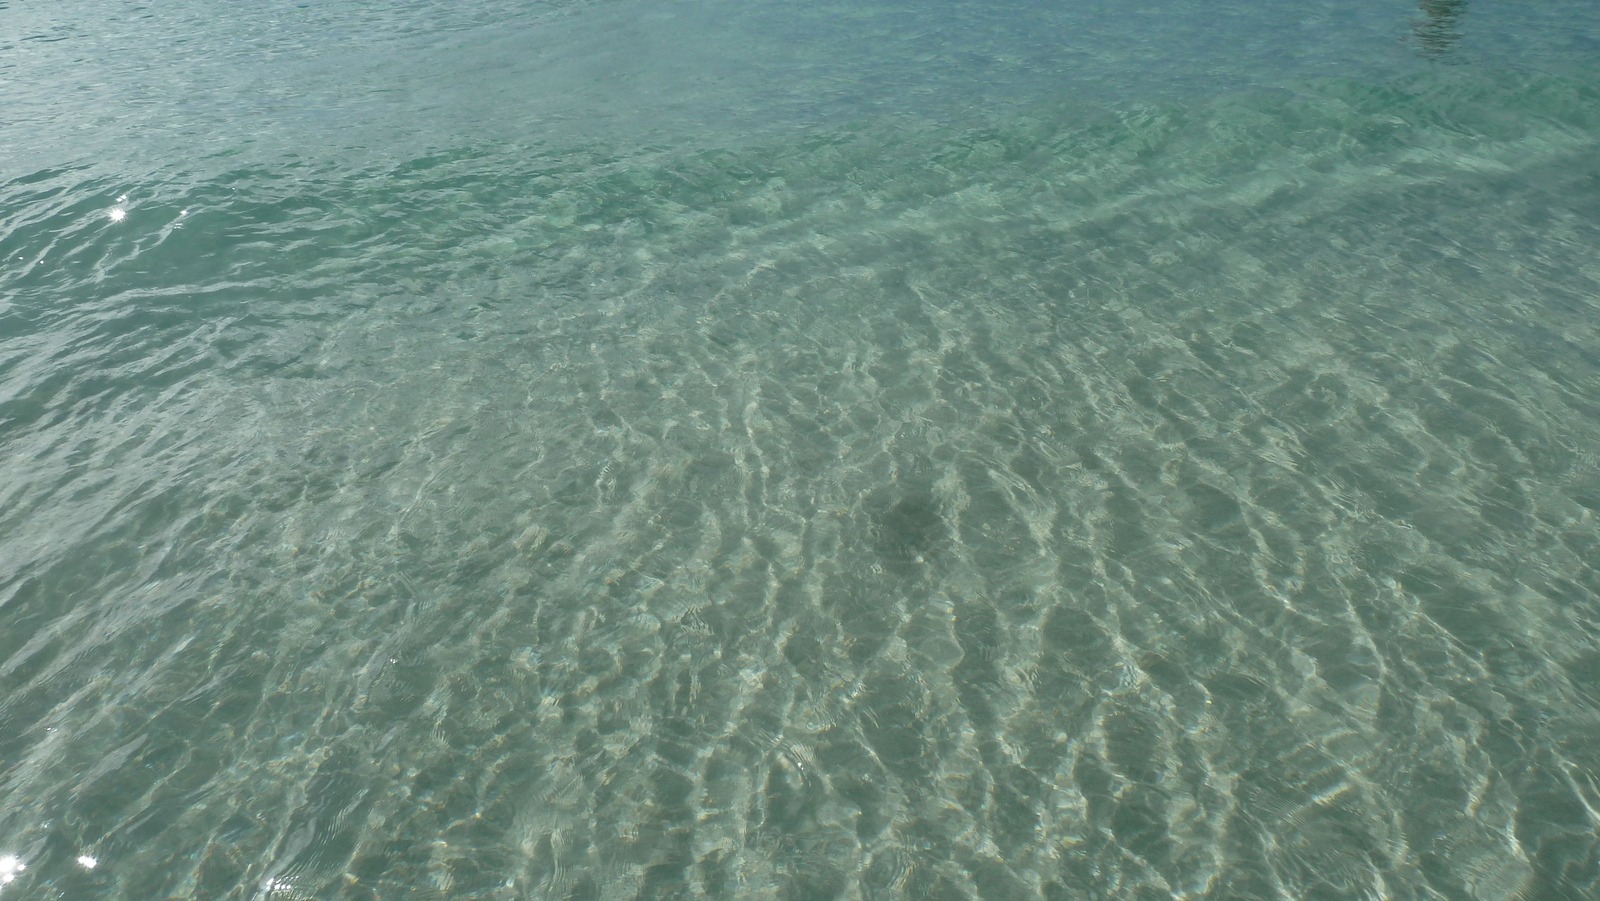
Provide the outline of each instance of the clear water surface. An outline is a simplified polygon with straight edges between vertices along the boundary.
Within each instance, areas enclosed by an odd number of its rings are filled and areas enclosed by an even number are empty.
[[[165,2],[8,0],[0,20],[0,899],[983,899],[1451,899],[1543,901],[1600,897],[1600,9],[1588,0],[1399,2],[554,0]]]

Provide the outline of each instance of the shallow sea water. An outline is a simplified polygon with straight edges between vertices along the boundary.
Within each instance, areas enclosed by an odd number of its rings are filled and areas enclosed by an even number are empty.
[[[1437,4],[1296,10],[1158,5],[1142,19],[1101,7],[530,4],[480,2],[420,14],[399,3],[276,5],[224,22],[198,4],[150,10],[81,2],[65,17],[0,5],[11,82],[0,200],[0,898],[457,899],[1585,899],[1600,893],[1600,88],[1593,10]]]

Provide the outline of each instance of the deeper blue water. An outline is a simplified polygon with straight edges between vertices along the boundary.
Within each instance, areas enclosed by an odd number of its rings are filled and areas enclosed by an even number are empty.
[[[1591,0],[1290,3],[661,0],[261,0],[249,3],[0,0],[0,899],[552,899],[1570,901],[1600,897],[1600,11]]]

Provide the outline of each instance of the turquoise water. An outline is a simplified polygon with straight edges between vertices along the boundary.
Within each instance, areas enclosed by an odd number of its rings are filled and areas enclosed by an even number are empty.
[[[1600,894],[1600,14],[1592,4],[1165,4],[610,2],[304,3],[130,5],[0,3],[0,7],[0,899],[1177,899],[1588,899]]]

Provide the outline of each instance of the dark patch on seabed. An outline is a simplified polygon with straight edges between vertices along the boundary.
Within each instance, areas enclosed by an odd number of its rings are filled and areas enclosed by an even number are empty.
[[[873,495],[867,505],[873,544],[885,565],[902,574],[915,573],[918,567],[928,565],[949,538],[949,528],[931,492],[914,490],[883,489]]]

